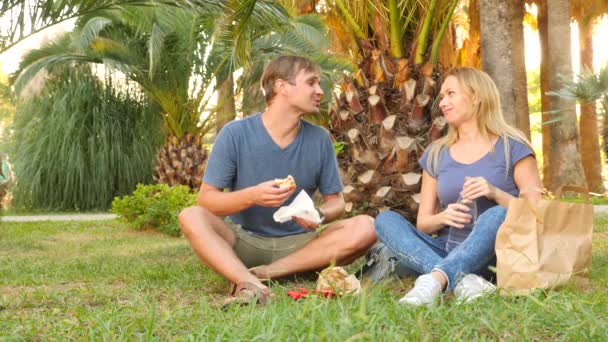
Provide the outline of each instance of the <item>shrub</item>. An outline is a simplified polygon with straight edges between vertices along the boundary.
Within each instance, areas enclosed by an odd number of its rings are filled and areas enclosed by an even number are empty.
[[[189,191],[189,187],[180,185],[171,187],[165,184],[147,185],[138,184],[134,192],[130,195],[115,198],[112,203],[112,212],[118,215],[131,227],[137,230],[140,230],[152,228],[164,233],[175,236],[179,236],[181,232],[177,216],[182,209],[196,204],[197,196]]]
[[[87,66],[75,66],[64,70],[58,70],[50,76],[39,95],[23,97],[18,104],[14,119],[14,131],[11,137],[11,149],[10,154],[16,181],[14,189],[14,203],[16,207],[52,210],[107,210],[114,197],[129,194],[138,183],[151,182],[156,151],[162,143],[162,137],[160,116],[144,96],[136,92],[119,92],[111,87],[111,79],[99,80]]]

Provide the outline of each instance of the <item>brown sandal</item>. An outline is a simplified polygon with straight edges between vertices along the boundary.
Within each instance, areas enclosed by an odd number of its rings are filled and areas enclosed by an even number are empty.
[[[241,282],[233,286],[231,293],[232,297],[225,299],[223,306],[224,308],[233,304],[242,305],[258,304],[263,306],[269,304],[274,295],[268,287],[261,288],[249,282]]]

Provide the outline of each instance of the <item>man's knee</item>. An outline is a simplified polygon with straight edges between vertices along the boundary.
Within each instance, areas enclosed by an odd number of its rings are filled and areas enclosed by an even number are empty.
[[[363,248],[367,249],[377,241],[377,236],[374,227],[374,220],[371,216],[365,215],[358,215],[348,220],[346,227],[348,232],[347,234],[352,237],[351,241],[356,248]]]
[[[188,207],[184,209],[179,213],[178,218],[181,228],[182,232],[187,236],[192,230],[196,226],[197,226],[196,222],[204,219],[207,213],[207,210],[199,206],[191,206],[193,207]]]

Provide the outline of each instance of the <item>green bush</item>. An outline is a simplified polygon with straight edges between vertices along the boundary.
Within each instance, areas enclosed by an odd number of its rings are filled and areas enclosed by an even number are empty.
[[[179,236],[181,232],[177,216],[182,209],[196,204],[197,199],[197,195],[189,192],[189,187],[180,185],[171,187],[165,184],[147,185],[138,184],[133,194],[121,197],[116,197],[112,203],[112,212],[118,215],[125,220],[128,225],[137,230],[147,229],[152,228],[164,233],[174,236]]]
[[[15,208],[40,209],[54,211],[75,211],[107,210],[114,197],[131,193],[137,184],[151,182],[155,155],[163,140],[161,129],[162,123],[156,109],[149,105],[146,97],[136,91],[129,92],[119,91],[111,87],[112,79],[101,80],[86,66],[75,66],[55,71],[46,82],[39,95],[25,96],[18,104],[13,123],[14,130],[10,138],[10,155],[16,180],[13,190]]]

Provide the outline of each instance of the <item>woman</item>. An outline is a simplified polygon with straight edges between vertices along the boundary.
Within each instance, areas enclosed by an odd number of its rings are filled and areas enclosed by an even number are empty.
[[[522,189],[522,197],[537,198],[541,196],[537,190],[542,188],[533,151],[530,143],[522,133],[505,122],[501,110],[499,94],[493,81],[487,74],[477,69],[461,67],[449,72],[441,88],[441,100],[439,105],[449,126],[447,135],[432,144],[419,161],[423,169],[421,196],[416,227],[397,213],[389,211],[381,213],[375,220],[375,226],[378,236],[396,255],[399,262],[419,274],[414,287],[398,302],[415,306],[431,304],[443,292],[455,290],[458,299],[470,300],[494,288],[478,274],[484,274],[495,260],[494,247],[497,230],[504,220],[510,199],[519,196]],[[476,207],[477,217],[471,216],[470,206]]]

